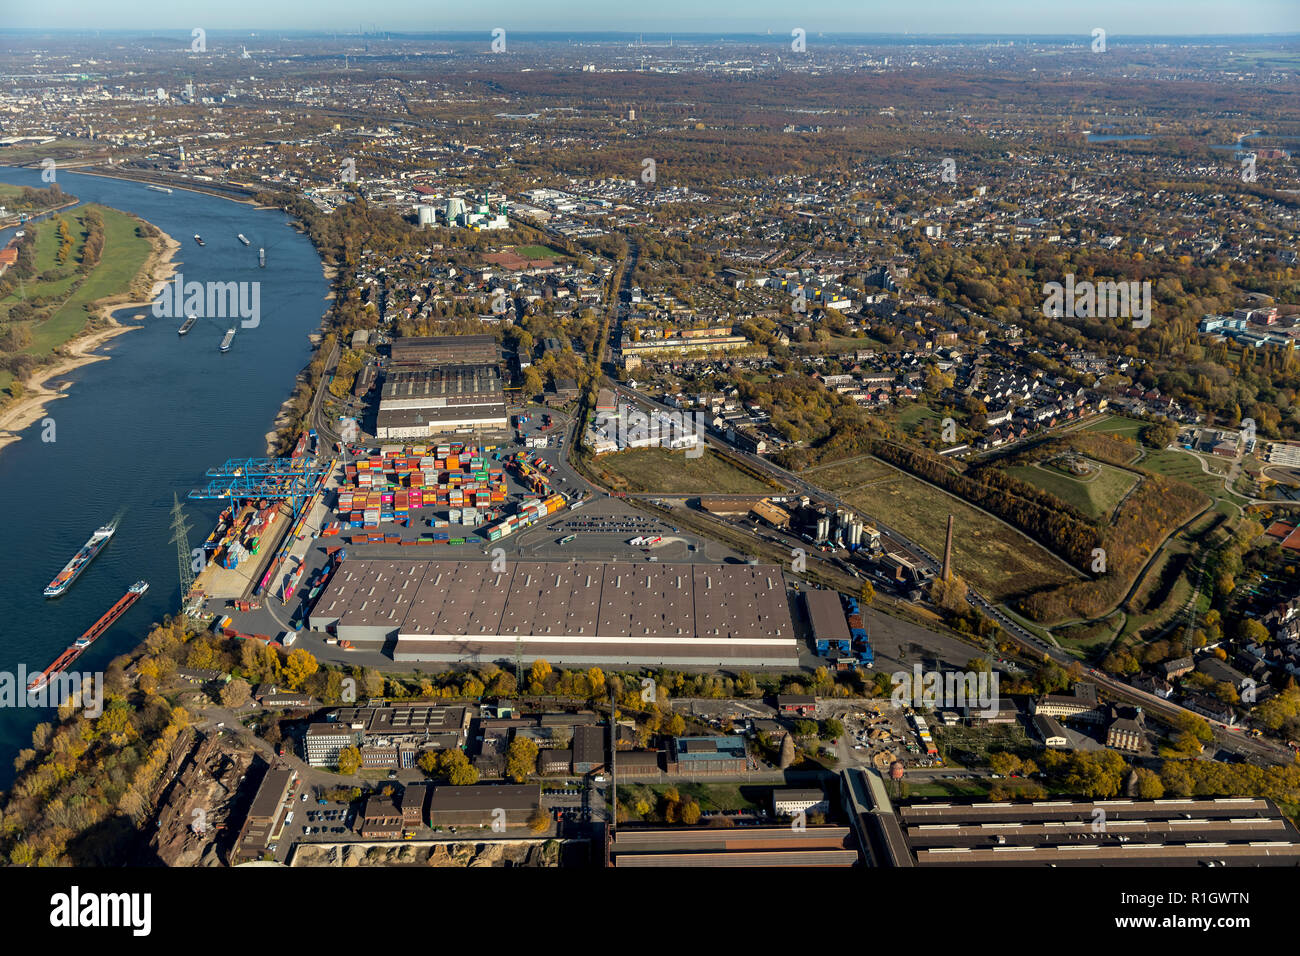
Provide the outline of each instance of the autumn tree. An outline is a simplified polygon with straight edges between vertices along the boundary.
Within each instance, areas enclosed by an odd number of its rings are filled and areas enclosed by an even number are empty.
[[[227,683],[220,692],[220,701],[222,705],[230,709],[235,709],[241,707],[249,700],[251,689],[248,682],[240,678],[236,678]]]
[[[507,750],[506,767],[506,774],[512,778],[516,783],[521,783],[530,776],[536,774],[539,749],[535,742],[525,737],[516,736],[511,742]]]
[[[355,746],[350,746],[341,749],[337,759],[337,767],[340,774],[347,776],[355,775],[361,769],[362,761],[359,749]]]

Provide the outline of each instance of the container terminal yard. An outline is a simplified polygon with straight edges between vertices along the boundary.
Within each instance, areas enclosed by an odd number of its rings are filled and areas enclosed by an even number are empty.
[[[315,432],[307,432],[287,459],[228,463],[208,472],[214,481],[191,497],[225,497],[230,503],[202,545],[204,568],[191,589],[190,606],[225,635],[305,647],[320,659],[391,668],[394,663],[463,663],[544,657],[554,663],[699,667],[796,668],[812,645],[797,588],[777,565],[752,563],[709,539],[694,536],[591,487],[567,465],[558,436],[501,446],[461,441],[319,448]],[[515,416],[521,433],[532,416]]]

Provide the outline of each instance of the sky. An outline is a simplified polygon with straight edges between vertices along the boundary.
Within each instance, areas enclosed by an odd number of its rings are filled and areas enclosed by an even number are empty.
[[[0,28],[115,30],[250,30],[401,31],[418,32],[491,30],[496,27],[533,32],[709,32],[789,34],[795,26],[809,32],[957,34],[1089,34],[1098,26],[1111,35],[1188,35],[1300,33],[1300,0],[949,0],[614,0],[385,0],[369,4],[354,0],[222,0],[218,3],[187,0],[59,0],[50,4],[27,0],[0,0]]]

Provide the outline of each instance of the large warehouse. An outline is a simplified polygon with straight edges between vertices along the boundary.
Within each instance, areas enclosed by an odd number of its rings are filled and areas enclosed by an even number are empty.
[[[386,374],[377,418],[376,437],[384,440],[446,436],[505,439],[510,434],[501,375],[495,365],[451,365],[424,369],[393,369]]]
[[[490,562],[348,560],[339,568],[309,617],[312,630],[330,629],[358,646],[376,648],[390,645],[395,661],[472,662],[508,660],[516,655],[563,664],[780,667],[796,667],[799,651],[781,570],[778,566],[515,561],[502,573],[492,571]]]
[[[461,336],[440,336],[406,337],[393,339],[390,350],[391,364],[395,366],[434,366],[468,364],[472,365],[481,364],[496,365],[501,359],[501,347],[492,335],[465,335]]]

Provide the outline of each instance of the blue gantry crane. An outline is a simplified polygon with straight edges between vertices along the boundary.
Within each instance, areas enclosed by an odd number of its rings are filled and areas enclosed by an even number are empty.
[[[300,515],[304,505],[315,493],[329,470],[330,463],[302,455],[288,458],[252,458],[230,459],[221,465],[207,470],[206,475],[211,479],[205,487],[193,490],[188,494],[188,499],[255,499],[282,500],[290,502],[295,522]]]

